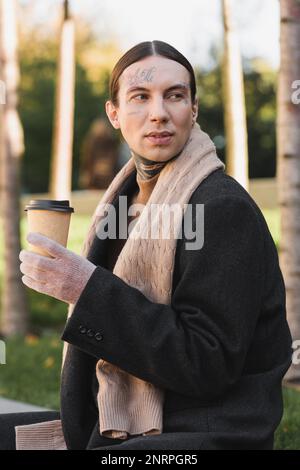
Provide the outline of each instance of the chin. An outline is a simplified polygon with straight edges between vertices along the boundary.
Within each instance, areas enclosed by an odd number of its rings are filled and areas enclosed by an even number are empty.
[[[163,162],[167,161],[172,158],[173,154],[164,154],[166,153],[162,154],[150,156],[148,158],[153,161],[158,162]],[[147,158],[146,156],[145,158]]]
[[[145,153],[145,158],[158,162],[161,162],[166,161],[173,157],[176,153],[176,151],[172,149],[172,150],[169,148],[163,148],[159,149],[153,149],[152,153],[148,151],[146,155]]]

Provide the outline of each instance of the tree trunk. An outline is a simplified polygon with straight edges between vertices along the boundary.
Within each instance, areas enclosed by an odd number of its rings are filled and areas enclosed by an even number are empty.
[[[280,50],[281,58],[277,98],[277,175],[281,225],[280,248],[280,262],[286,288],[286,304],[288,321],[294,341],[300,339],[300,245],[299,241],[300,235],[300,104],[293,101],[293,85],[295,81],[300,79],[300,56],[299,52],[300,42],[300,2],[296,0],[281,0]],[[292,365],[286,375],[286,380],[300,381],[300,365]]]
[[[224,31],[224,47],[223,70],[224,121],[225,121],[226,146],[226,172],[233,177],[248,190],[248,159],[246,118],[244,88],[243,75],[242,66],[237,33],[234,26],[232,0],[222,0]]]
[[[0,0],[0,60],[2,80],[5,84],[6,91],[5,102],[1,107],[0,125],[1,131],[0,153],[1,167],[1,215],[3,219],[4,237],[4,267],[2,293],[2,333],[6,336],[17,334],[23,334],[27,331],[28,323],[28,311],[25,287],[21,280],[19,253],[21,249],[20,238],[20,160],[24,150],[23,133],[17,110],[18,98],[19,70],[17,56],[17,22],[16,13],[17,7],[16,0]]]
[[[72,162],[73,144],[74,122],[75,63],[74,26],[74,21],[70,18],[68,8],[68,2],[64,0],[64,17],[61,34],[56,94],[55,114],[54,121],[53,148],[51,167],[50,186],[49,190],[53,199],[66,199],[70,200],[72,187]]]

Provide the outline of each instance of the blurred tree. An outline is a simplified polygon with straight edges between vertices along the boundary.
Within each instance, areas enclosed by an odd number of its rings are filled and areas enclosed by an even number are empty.
[[[245,64],[245,85],[246,105],[248,136],[249,170],[250,178],[274,177],[276,172],[276,134],[275,130],[276,110],[276,83],[277,73],[265,62],[257,59]]]
[[[222,0],[222,4],[224,31],[224,46],[223,69],[224,99],[223,101],[226,138],[226,171],[248,190],[248,158],[247,135],[244,84],[242,64],[234,18],[234,12],[231,0]]]
[[[24,151],[23,132],[17,110],[18,100],[19,70],[17,53],[18,45],[17,22],[17,5],[16,0],[0,0],[0,60],[1,76],[6,86],[6,102],[1,107],[1,120],[0,124],[1,134],[0,148],[1,174],[1,214],[3,219],[4,235],[4,279],[2,295],[2,333],[6,336],[17,334],[23,334],[27,331],[28,323],[28,307],[25,289],[21,279],[22,275],[20,271],[19,253],[21,249],[20,238],[20,209],[19,205],[20,189],[20,159]]]
[[[31,193],[46,192],[48,188],[51,156],[51,145],[53,124],[54,100],[56,77],[56,65],[59,46],[56,34],[46,36],[37,28],[27,30],[23,26],[20,48],[21,82],[20,87],[20,113],[24,128],[25,140],[25,151],[22,169],[23,192]],[[94,119],[105,115],[105,101],[108,95],[108,86],[110,71],[110,52],[116,57],[116,47],[113,42],[110,47],[108,43],[96,47],[94,38],[87,25],[82,23],[80,18],[76,18],[76,70],[74,132],[72,184],[73,189],[79,189],[79,179],[81,146],[85,135]],[[89,45],[93,48],[94,55],[88,55]],[[99,58],[101,56],[101,62],[98,68]],[[91,61],[94,56],[95,65]],[[103,60],[107,56],[107,63]]]
[[[224,161],[225,159],[225,146],[224,127],[222,107],[222,92],[221,69],[217,64],[211,71],[203,70],[199,68],[195,68],[195,72],[197,88],[197,93],[199,104],[199,110],[198,121],[202,129],[209,134],[216,144],[219,157]]]
[[[113,128],[107,119],[101,118],[93,122],[89,131],[85,137],[82,150],[82,165],[80,173],[80,182],[82,188],[93,189],[106,189],[113,179],[117,172],[119,155],[119,142]]]
[[[299,53],[300,37],[300,2],[296,0],[281,0],[280,4],[281,8],[280,41],[281,62],[279,76],[277,101],[278,111],[277,129],[278,141],[278,181],[281,227],[280,250],[280,260],[286,288],[286,298],[287,316],[293,339],[299,342],[300,334],[300,245],[299,241],[300,227],[300,113],[299,99],[293,100],[294,83],[300,78],[300,57]],[[292,364],[286,375],[286,380],[300,382],[300,369],[298,364]],[[299,344],[295,345],[299,350]]]
[[[62,26],[60,37],[60,45],[58,63],[56,98],[54,121],[54,129],[51,168],[49,186],[49,190],[52,199],[71,199],[72,181],[72,168],[74,124],[74,98],[75,76],[74,24],[74,22],[69,12],[69,0],[64,0],[63,5],[64,10]]]
[[[24,43],[21,52],[21,80],[20,113],[24,128],[25,138],[25,151],[23,165],[23,192],[46,192],[48,187],[51,155],[51,144],[53,120],[55,80],[56,68],[56,49],[50,41],[45,41],[43,49],[39,49],[39,38],[33,36],[30,40],[33,49],[25,47],[29,39]],[[80,149],[83,138],[94,118],[104,113],[104,104],[107,93],[100,95],[94,92],[92,83],[88,80],[86,72],[77,58],[76,67],[74,138],[72,185],[74,189],[78,188]],[[36,53],[31,52],[37,46]],[[104,70],[102,75],[109,75]]]
[[[21,70],[20,99],[20,114],[24,129],[25,143],[25,152],[23,160],[22,173],[22,179],[23,191],[28,192],[43,192],[47,191],[49,178],[50,158],[51,152],[51,140],[53,115],[55,72],[55,53],[37,57],[32,56],[32,51],[35,47],[36,43],[32,37],[31,42],[32,49],[27,47],[26,50],[21,50],[20,58]]]
[[[244,75],[247,118],[249,165],[249,178],[274,177],[276,166],[276,145],[275,128],[276,96],[275,92],[276,72],[264,62],[256,60],[244,62],[245,77]],[[218,63],[218,58],[214,59],[215,66],[211,71],[195,69],[199,102],[199,116],[198,120],[202,128],[212,136],[220,158],[225,162],[225,146],[226,142],[222,106],[222,84],[221,69]]]
[[[21,83],[20,88],[20,112],[25,134],[25,151],[22,168],[23,176],[23,192],[47,192],[50,165],[53,106],[56,75],[56,60],[58,49],[57,36],[43,38],[37,30],[25,30],[20,44]],[[79,188],[80,159],[82,158],[82,145],[84,137],[93,121],[101,116],[105,117],[105,101],[108,97],[108,83],[112,64],[110,54],[116,57],[117,46],[96,42],[85,24],[83,29],[76,18],[76,78],[72,186],[74,190]],[[263,61],[249,61],[244,63],[249,155],[249,177],[275,177],[276,156],[275,135],[275,87],[276,73]],[[225,142],[222,101],[222,84],[220,62],[217,52],[212,50],[212,64],[216,65],[210,70],[195,68],[199,101],[199,124],[214,138],[220,158],[225,161]],[[122,136],[118,134],[119,141]],[[90,43],[93,53],[89,48]]]

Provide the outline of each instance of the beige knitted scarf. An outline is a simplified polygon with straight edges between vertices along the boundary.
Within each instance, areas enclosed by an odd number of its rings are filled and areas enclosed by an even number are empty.
[[[130,233],[113,269],[113,273],[131,286],[140,290],[150,301],[165,304],[171,304],[172,279],[177,238],[176,234],[180,233],[185,208],[198,185],[212,172],[225,166],[216,155],[215,147],[208,135],[201,130],[199,125],[195,122],[188,140],[178,157],[170,162],[162,169],[155,186],[148,200]],[[96,373],[99,385],[97,398],[99,411],[100,434],[107,437],[123,439],[127,439],[129,435],[146,434],[161,434],[163,429],[163,412],[164,390],[128,373],[101,358],[96,365]],[[82,255],[86,256],[106,214],[105,211],[117,195],[123,183],[136,168],[132,157],[115,177],[101,199],[94,213],[82,251]],[[159,208],[171,206],[173,204],[180,205],[182,210],[172,212],[172,222],[167,237]],[[64,343],[63,363],[68,345]],[[68,316],[72,314],[74,306],[70,304]],[[151,205],[157,209],[151,210]],[[155,237],[148,236],[155,233]]]

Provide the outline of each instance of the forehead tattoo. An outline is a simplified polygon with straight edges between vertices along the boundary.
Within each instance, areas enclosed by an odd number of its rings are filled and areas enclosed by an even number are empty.
[[[147,82],[152,82],[152,81],[154,77],[154,72],[156,71],[156,67],[152,67],[150,68],[141,70],[140,68],[137,69],[134,74],[129,74],[128,83],[129,86],[136,86],[142,83]]]

